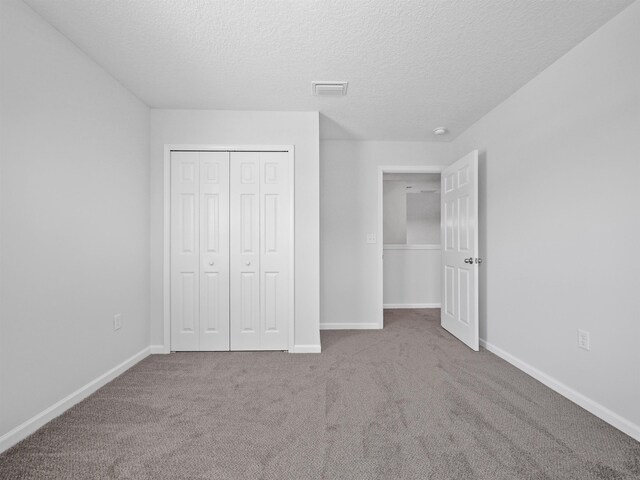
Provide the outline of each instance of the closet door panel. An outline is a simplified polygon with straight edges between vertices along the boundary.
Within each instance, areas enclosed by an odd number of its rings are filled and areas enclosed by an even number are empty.
[[[199,152],[171,152],[171,293],[171,350],[198,350],[200,323],[199,265],[200,231],[199,221],[200,213],[199,190]]]
[[[229,152],[200,152],[200,318],[200,350],[211,351],[229,350]]]
[[[288,154],[281,152],[261,152],[260,157],[260,242],[261,247],[260,259],[261,315],[260,314],[261,350],[288,350],[290,312],[289,285],[290,250],[292,246],[290,240],[290,219],[291,202],[289,162]]]
[[[231,350],[261,350],[260,329],[260,169],[259,152],[232,152],[230,159],[230,279],[231,301],[230,310],[231,322],[230,331]]]

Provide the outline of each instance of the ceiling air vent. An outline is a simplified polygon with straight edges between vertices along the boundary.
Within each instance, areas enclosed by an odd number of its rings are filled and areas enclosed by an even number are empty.
[[[344,81],[313,81],[312,84],[312,91],[313,95],[334,96],[339,96],[346,95],[347,91],[348,82]]]

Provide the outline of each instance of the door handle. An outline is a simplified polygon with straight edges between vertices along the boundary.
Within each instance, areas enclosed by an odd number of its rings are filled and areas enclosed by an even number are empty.
[[[214,264],[214,261],[210,261],[209,264],[211,266],[215,265]]]
[[[473,264],[473,257],[468,257],[470,258],[466,258],[465,257],[464,262],[469,264]]]
[[[482,262],[482,258],[475,258],[475,263],[477,264],[481,264]]]
[[[248,260],[246,263],[246,266],[250,266],[251,264],[250,260],[249,262]]]

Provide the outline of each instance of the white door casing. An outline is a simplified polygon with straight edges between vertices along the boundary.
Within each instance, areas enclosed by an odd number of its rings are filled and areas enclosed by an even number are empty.
[[[478,151],[473,151],[448,167],[443,171],[441,179],[441,228],[442,274],[441,326],[447,330],[475,351],[479,351],[478,284],[478,197]]]

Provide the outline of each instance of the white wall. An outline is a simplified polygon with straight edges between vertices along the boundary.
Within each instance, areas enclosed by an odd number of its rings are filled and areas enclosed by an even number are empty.
[[[440,244],[440,174],[427,174],[423,173],[411,174],[384,173],[383,178],[383,239],[385,244]],[[398,179],[399,174],[403,176],[403,180]],[[430,180],[423,180],[426,176]]]
[[[640,257],[637,253],[640,242],[640,27],[640,2],[633,4],[461,135],[454,143],[457,157],[477,148],[482,151],[480,166],[480,245],[485,262],[480,270],[481,337],[492,344],[628,421],[626,429],[640,439],[640,347]],[[577,328],[591,331],[591,352],[577,349]]]
[[[320,145],[321,221],[321,324],[354,324],[371,326],[377,322],[380,279],[378,275],[378,244],[366,244],[366,234],[377,233],[378,199],[378,167],[382,165],[410,166],[421,165],[446,165],[452,162],[452,145],[448,143],[409,142],[331,141],[322,141]]]
[[[383,237],[382,241],[386,244],[407,244],[407,211],[406,186],[404,182],[390,181],[383,181]]]
[[[0,436],[147,347],[149,343],[148,294],[148,141],[149,109],[19,0],[2,0],[1,29],[1,188],[1,222],[2,250],[0,316],[1,333],[0,358]],[[123,313],[123,329],[113,332],[113,314]]]
[[[441,301],[441,249],[424,249],[413,246],[389,246],[384,248],[384,308],[439,308]]]
[[[406,224],[408,244],[440,244],[440,220],[441,200],[439,192],[406,193],[407,215]]]
[[[155,345],[163,344],[163,168],[165,144],[257,145],[295,145],[295,346],[319,346],[319,152],[319,116],[317,112],[268,112],[189,110],[151,110],[151,142],[150,146],[151,190],[151,305],[151,343]]]

